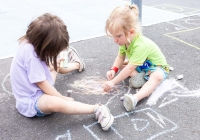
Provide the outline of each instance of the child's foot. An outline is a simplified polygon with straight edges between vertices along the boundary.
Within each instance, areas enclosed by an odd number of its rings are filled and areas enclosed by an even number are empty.
[[[146,82],[146,80],[144,78],[145,72],[140,72],[142,73],[138,73],[138,74],[134,76],[129,79],[129,86],[133,88],[141,88]]]
[[[95,111],[95,119],[99,121],[97,122],[100,123],[103,130],[108,130],[110,128],[114,121],[114,117],[113,116],[110,112],[109,108],[103,105],[100,105]]]
[[[127,112],[128,111],[133,111],[135,108],[137,103],[137,99],[134,95],[130,94],[124,94],[124,99],[123,104]]]
[[[80,57],[78,53],[75,48],[74,48],[70,46],[68,49],[68,55],[69,63],[78,62],[80,64],[79,68],[79,72],[83,71],[85,68],[85,64],[81,58]]]

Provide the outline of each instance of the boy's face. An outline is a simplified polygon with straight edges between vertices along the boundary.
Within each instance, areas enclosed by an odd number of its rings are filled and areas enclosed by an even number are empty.
[[[112,36],[114,40],[114,42],[120,46],[122,46],[128,43],[127,38],[124,32],[122,31],[120,31],[116,33],[111,33]]]

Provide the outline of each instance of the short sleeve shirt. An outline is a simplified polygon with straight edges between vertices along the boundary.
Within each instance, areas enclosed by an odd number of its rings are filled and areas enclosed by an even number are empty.
[[[155,65],[166,66],[168,66],[167,62],[165,57],[157,45],[151,40],[144,36],[140,35],[138,36],[136,36],[132,41],[127,50],[126,47],[127,46],[120,46],[119,50],[119,54],[122,55],[126,55],[129,60],[129,64],[130,64],[134,65],[139,66],[143,65],[144,61],[148,59],[149,60]]]
[[[49,69],[45,62],[41,61],[37,56],[34,50],[34,49],[33,45],[26,42],[19,44],[19,48],[18,51],[14,57],[12,61],[10,72],[10,77],[11,81],[12,91],[16,100],[16,107],[19,112],[23,115],[27,117],[32,117],[36,115],[35,104],[36,100],[43,94],[43,91],[38,87],[36,83],[39,82],[46,80],[53,86],[53,80]]]

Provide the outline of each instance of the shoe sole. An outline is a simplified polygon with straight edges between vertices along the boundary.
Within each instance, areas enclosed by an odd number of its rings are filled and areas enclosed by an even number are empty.
[[[82,63],[83,65],[83,67],[82,72],[85,68],[85,64],[79,55],[75,48],[74,48],[70,46],[68,47],[70,48],[75,52]]]
[[[124,97],[123,106],[125,107],[126,111],[131,111],[135,109],[133,106],[133,103],[130,97],[129,98],[130,95],[125,94]]]
[[[144,78],[145,73],[144,72],[140,72],[142,73],[139,73],[135,76],[130,78],[129,81],[129,86],[133,88],[137,88],[135,89],[140,88],[146,83],[146,80]]]
[[[106,107],[110,115],[110,119],[108,123],[106,124],[107,125],[101,128],[106,131],[107,130],[111,127],[114,121],[114,117],[113,116],[110,112],[110,110]]]

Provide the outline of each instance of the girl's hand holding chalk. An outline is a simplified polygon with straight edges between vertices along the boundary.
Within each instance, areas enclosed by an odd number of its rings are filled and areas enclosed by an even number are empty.
[[[63,58],[65,60],[60,61],[60,68],[67,68],[68,66],[68,52],[66,51],[62,51],[60,54],[60,58]]]

